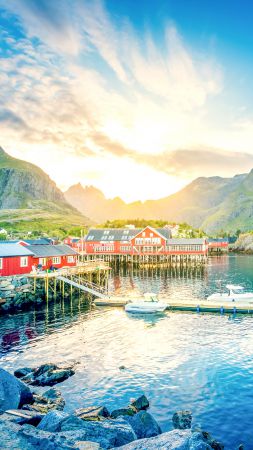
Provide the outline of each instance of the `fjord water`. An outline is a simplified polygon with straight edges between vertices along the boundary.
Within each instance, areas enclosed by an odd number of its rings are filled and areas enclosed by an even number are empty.
[[[57,300],[41,310],[0,317],[1,367],[11,371],[23,366],[35,366],[48,361],[67,364],[75,363],[76,374],[58,386],[66,400],[66,410],[71,411],[78,407],[97,405],[106,405],[109,410],[127,405],[130,399],[145,393],[151,402],[151,411],[164,431],[171,430],[171,415],[178,409],[191,409],[194,419],[194,425],[210,432],[230,450],[236,449],[242,441],[246,450],[253,450],[253,316],[171,312],[160,315],[136,316],[127,315],[122,308],[98,308],[88,305],[84,296],[77,299]],[[242,284],[252,290],[253,278],[253,256],[229,256],[210,258],[208,265],[204,270],[156,270],[112,273],[109,288],[119,294],[142,293],[148,291],[159,292],[161,298],[169,303],[170,298],[184,299],[205,297],[217,289],[216,282]]]

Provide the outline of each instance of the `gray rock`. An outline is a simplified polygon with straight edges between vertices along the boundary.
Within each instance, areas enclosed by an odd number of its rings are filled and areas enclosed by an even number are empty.
[[[192,415],[191,411],[185,410],[181,410],[183,411],[178,411],[173,414],[172,420],[174,428],[179,429],[187,429],[191,428],[192,419]]]
[[[131,401],[131,406],[133,406],[137,411],[144,410],[148,409],[149,407],[149,402],[146,396],[144,394],[137,399],[132,402]]]
[[[22,377],[22,381],[28,384],[35,386],[52,386],[65,380],[75,374],[74,370],[70,367],[66,367],[60,368],[56,364],[52,363],[46,363],[34,369],[31,369],[31,372],[26,371],[28,372]],[[16,370],[15,372],[18,376],[24,372],[25,368]]]
[[[45,416],[37,412],[31,411],[26,411],[18,409],[19,410],[10,410],[4,411],[6,412],[1,415],[1,420],[5,420],[18,424],[22,425],[25,424],[30,424],[34,426],[37,426],[43,418]]]
[[[23,409],[31,411],[35,411],[46,414],[50,411],[53,410],[57,410],[61,411],[64,409],[65,403],[60,391],[59,391],[54,388],[52,388],[45,392],[41,395],[37,394],[33,394],[34,401],[32,405],[24,405]]]
[[[181,430],[175,429],[175,430],[161,434],[161,435],[151,438],[138,440],[123,446],[117,448],[117,450],[212,450],[210,446],[205,442],[202,433],[192,433],[191,430]]]
[[[103,420],[106,418],[110,417],[110,413],[106,407],[100,406],[102,407],[95,407],[81,408],[76,410],[74,414],[78,417],[83,420],[91,420],[96,421]]]
[[[99,421],[91,422],[93,421],[84,421],[73,415],[62,422],[61,427],[61,431],[57,436],[65,436],[66,439],[72,439],[75,441],[90,440],[99,443],[102,448],[107,449],[124,445],[136,439],[136,435],[130,425],[122,419]]]
[[[64,419],[66,419],[69,415],[66,413],[62,411],[53,410],[46,414],[40,423],[37,428],[41,430],[52,432],[57,432],[61,430],[61,425]]]
[[[75,448],[78,448],[80,450],[103,450],[98,443],[93,442],[89,441],[77,441],[75,445]]]
[[[0,410],[5,411],[5,410],[21,408],[24,404],[31,403],[33,402],[33,396],[28,386],[27,386],[15,377],[3,369],[0,369]]]
[[[126,408],[122,408],[118,409],[112,411],[110,415],[112,416],[110,417],[114,419],[121,416],[132,416],[136,414],[136,409],[130,406]]]
[[[126,416],[124,417],[127,422],[131,425],[138,439],[154,437],[162,433],[160,426],[158,424],[152,415],[145,411],[140,411],[138,413],[131,417],[132,416]]]
[[[22,377],[26,376],[32,372],[33,370],[32,368],[24,367],[25,368],[21,368],[14,371],[14,376],[17,378],[24,378]]]

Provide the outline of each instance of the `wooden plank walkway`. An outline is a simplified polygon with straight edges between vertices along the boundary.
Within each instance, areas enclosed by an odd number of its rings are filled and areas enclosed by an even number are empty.
[[[202,312],[213,312],[223,314],[223,313],[242,314],[253,314],[253,302],[249,304],[242,302],[223,301],[223,303],[213,302],[203,299],[204,300],[185,301],[181,301],[169,300],[167,310],[183,311]],[[101,300],[99,299],[94,301],[96,306],[119,307],[123,307],[130,301],[129,297],[109,296]],[[163,301],[165,299],[160,299]]]

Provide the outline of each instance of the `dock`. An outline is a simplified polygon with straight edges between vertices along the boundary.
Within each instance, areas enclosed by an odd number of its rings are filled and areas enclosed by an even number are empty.
[[[26,276],[33,280],[33,292],[36,294],[37,286],[43,284],[46,298],[47,300],[49,297],[49,293],[53,292],[55,296],[59,291],[63,297],[66,289],[66,286],[70,288],[70,293],[75,288],[80,291],[84,291],[98,298],[104,298],[108,297],[108,280],[109,272],[111,268],[107,262],[99,260],[92,260],[94,261],[80,262],[77,266],[62,268],[56,271],[48,272],[49,271],[41,272],[32,272]]]
[[[240,302],[224,301],[220,304],[217,302],[208,301],[204,299],[202,300],[190,301],[182,301],[168,300],[168,307],[165,309],[168,311],[188,311],[200,313],[205,312],[219,313],[221,314],[225,313],[240,314],[253,314],[253,301],[251,305],[244,302]],[[107,298],[95,300],[94,303],[96,306],[117,307],[123,307],[130,301],[129,297],[109,296]]]

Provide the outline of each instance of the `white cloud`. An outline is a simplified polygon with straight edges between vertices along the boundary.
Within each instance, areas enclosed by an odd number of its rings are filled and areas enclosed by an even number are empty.
[[[201,147],[202,142],[206,145],[223,148],[218,141],[229,143],[228,130],[217,131],[213,129],[207,119],[209,99],[222,94],[223,79],[221,67],[206,54],[200,55],[188,48],[175,26],[168,25],[162,42],[157,43],[149,32],[140,37],[126,20],[113,21],[100,1],[60,1],[12,0],[6,5],[0,0],[1,5],[17,16],[27,36],[21,39],[4,32],[1,37],[10,46],[9,54],[1,59],[0,90],[0,106],[2,110],[0,117],[1,145],[16,155],[37,162],[63,187],[74,181],[92,182],[92,176],[104,190],[113,175],[117,181],[113,189],[121,182],[122,186],[117,189],[129,196],[129,185],[123,176],[115,177],[115,171],[120,173],[120,155],[132,174],[133,194],[137,194],[137,187],[140,180],[145,185],[148,172],[151,179],[161,183],[156,191],[169,192],[162,186],[167,182],[171,192],[184,182],[176,178],[176,172],[185,179],[197,175],[196,168],[189,163],[188,170],[183,172],[181,167],[182,153],[175,150],[183,148],[185,152]],[[203,158],[203,164],[197,162],[202,157],[199,150],[194,161],[201,173],[208,158]],[[239,136],[248,134],[247,141],[252,133],[241,126],[235,133]],[[107,144],[101,145],[101,135],[107,137]],[[152,155],[160,156],[161,164],[156,163]],[[189,153],[187,161],[191,161],[193,153]],[[220,166],[213,164],[213,173]],[[248,159],[244,156],[242,165]],[[99,171],[94,169],[100,163]],[[116,146],[121,154],[116,154]],[[161,181],[161,171],[165,174]]]

